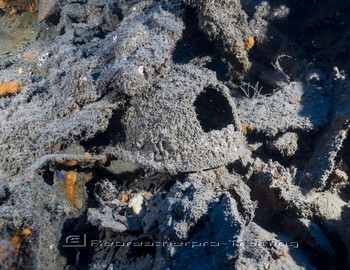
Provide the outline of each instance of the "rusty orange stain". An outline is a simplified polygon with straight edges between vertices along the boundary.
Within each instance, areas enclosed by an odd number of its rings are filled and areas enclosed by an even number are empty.
[[[242,133],[245,135],[249,134],[248,133],[253,131],[254,127],[252,123],[246,124],[248,123],[242,123],[241,130],[242,128]]]
[[[74,166],[78,164],[78,161],[76,160],[69,160],[65,162],[64,161],[64,165],[70,167]]]
[[[17,93],[20,89],[21,87],[21,83],[16,81],[12,81],[10,82],[0,82],[0,96],[4,96],[9,94],[13,94]]]
[[[75,200],[76,202],[75,195],[75,186],[77,178],[77,172],[75,171],[68,171],[65,175],[65,189],[68,200],[74,207],[75,205]]]
[[[55,162],[58,164],[63,164],[64,163],[64,159],[60,157],[56,158],[55,157]]]
[[[291,102],[289,103],[295,105],[300,103],[301,102],[301,98],[299,97],[297,98]]]
[[[17,9],[15,8],[11,8],[11,10],[9,12],[10,15],[16,14],[17,13]]]
[[[4,0],[0,0],[0,9],[2,9],[6,8],[7,5],[5,1]]]
[[[30,236],[32,233],[32,231],[28,228],[26,228],[22,230],[22,235],[26,237]]]
[[[86,152],[84,154],[85,159],[88,161],[91,159],[92,155],[90,153]]]
[[[12,246],[14,247],[15,251],[15,258],[19,257],[18,256],[21,244],[21,238],[17,235],[16,235],[12,237]]]
[[[246,50],[250,50],[254,45],[255,41],[253,37],[250,36],[245,42],[245,48]]]
[[[28,61],[33,58],[39,55],[39,51],[33,50],[35,51],[30,51],[23,54],[23,59],[24,61]]]

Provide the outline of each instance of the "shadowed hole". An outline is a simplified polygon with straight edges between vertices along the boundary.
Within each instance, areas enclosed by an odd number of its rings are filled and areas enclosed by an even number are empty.
[[[122,108],[114,110],[112,117],[110,118],[108,126],[106,130],[97,134],[92,138],[81,142],[81,144],[85,149],[86,151],[94,153],[98,153],[101,147],[110,146],[114,146],[120,142],[124,142],[126,138],[124,124],[123,126],[122,119],[126,111],[128,106]]]
[[[51,186],[53,186],[54,182],[54,172],[51,171],[50,168],[47,168],[43,171],[42,176],[43,178],[45,183]]]
[[[196,114],[202,128],[205,132],[209,132],[213,130],[220,130],[226,127],[234,122],[232,111],[227,99],[217,90],[211,87],[207,87],[196,99],[194,103]]]

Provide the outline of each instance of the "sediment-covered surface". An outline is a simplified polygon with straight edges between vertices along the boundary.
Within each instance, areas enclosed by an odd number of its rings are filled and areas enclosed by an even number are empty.
[[[117,0],[10,1],[0,0],[0,242],[0,269],[9,269],[297,269],[347,269],[350,257],[349,206],[350,141],[348,137],[350,118],[349,44],[350,26],[350,4],[346,1],[278,1],[198,0],[126,1]]]

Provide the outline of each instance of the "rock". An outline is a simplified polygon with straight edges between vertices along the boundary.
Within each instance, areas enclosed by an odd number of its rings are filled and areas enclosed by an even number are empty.
[[[339,183],[347,183],[348,181],[348,177],[347,173],[339,169],[335,169],[334,172],[335,177],[334,182]]]
[[[253,125],[255,133],[263,133],[270,137],[277,135],[280,132],[284,133],[289,130],[310,131],[319,129],[328,123],[328,115],[331,108],[331,104],[324,90],[298,82],[292,82],[281,89],[270,96],[260,96],[254,99],[250,98],[244,98],[238,101],[237,110],[242,122],[250,123]]]
[[[39,0],[38,18],[39,22],[42,21],[44,21],[50,14],[51,16],[54,7],[57,2],[57,0]]]
[[[346,83],[336,87],[335,97],[336,102],[331,119],[331,122],[327,128],[316,142],[316,147],[307,169],[308,174],[305,180],[305,187],[310,187],[310,179],[311,181],[312,187],[319,189],[324,188],[330,175],[333,171],[338,153],[341,149],[345,140],[346,140],[350,126],[349,124],[350,118],[350,109],[348,105],[350,101],[350,93],[348,85]]]
[[[283,156],[286,157],[290,157],[294,155],[298,149],[298,134],[296,133],[289,132],[285,133],[276,140],[273,141],[267,144],[267,148],[268,147],[270,151],[278,153]]]
[[[123,148],[118,147],[113,151],[115,155],[134,163],[141,163],[159,170],[178,171],[191,171],[214,167],[237,160],[246,150],[244,137],[240,130],[239,118],[237,117],[235,105],[228,93],[228,89],[224,85],[218,84],[213,73],[208,70],[201,71],[189,65],[175,66],[169,74],[172,79],[170,85],[167,79],[160,81],[147,95],[134,99],[124,118],[126,142]],[[212,95],[221,101],[218,105],[225,109],[221,112],[216,112],[216,110],[196,113],[196,109],[193,104],[203,95],[210,100]],[[210,122],[199,122],[199,117],[210,120]],[[228,121],[223,122],[220,120],[227,115]],[[157,110],[152,109],[157,105]],[[199,102],[198,107],[203,105]]]
[[[313,222],[309,220],[304,219],[300,219],[295,225],[293,229],[298,228],[297,234],[299,238],[309,246],[314,249],[327,256],[329,260],[334,260],[336,255],[336,251],[335,250],[330,243],[325,234],[319,226]]]
[[[348,214],[349,128],[349,83],[347,73],[350,61],[346,51],[349,46],[349,1],[288,1],[228,0],[203,1],[193,0],[127,0],[63,0],[40,2],[39,24],[35,14],[19,7],[19,3],[38,3],[34,1],[0,1],[0,26],[0,82],[18,82],[21,89],[12,94],[6,90],[0,99],[0,268],[61,269],[213,269],[347,269],[342,243],[349,245]],[[70,193],[75,201],[67,199],[64,175],[70,169],[79,174]],[[329,79],[314,67],[327,71],[335,70]],[[16,249],[8,247],[15,238]]]
[[[305,253],[300,248],[300,242],[280,234],[272,234],[259,226],[253,222],[246,229],[241,239],[236,243],[240,245],[237,262],[235,264],[236,269],[291,269],[315,269]],[[290,258],[297,257],[303,261],[303,266],[301,266],[294,260]]]
[[[108,229],[113,231],[116,232],[123,232],[127,230],[128,229],[127,225],[127,221],[125,217],[119,216],[119,220],[114,218],[110,215],[106,215],[105,213],[101,213],[98,209],[89,208],[88,210],[87,217],[88,220],[92,225],[97,226],[104,229]]]

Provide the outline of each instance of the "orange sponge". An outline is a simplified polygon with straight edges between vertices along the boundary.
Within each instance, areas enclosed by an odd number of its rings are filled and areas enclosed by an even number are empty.
[[[70,171],[65,174],[65,188],[66,194],[70,203],[73,205],[75,205],[75,199],[76,201],[75,194],[75,185],[77,178],[77,172],[75,171]]]
[[[17,93],[20,89],[21,87],[21,83],[14,81],[12,82],[0,82],[0,96],[4,96],[8,94],[13,94]]]

